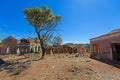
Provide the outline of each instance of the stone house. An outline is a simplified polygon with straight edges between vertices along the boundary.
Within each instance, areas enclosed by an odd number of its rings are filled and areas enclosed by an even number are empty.
[[[8,37],[2,41],[1,54],[7,54],[11,53],[14,54],[18,53],[19,54],[26,53],[39,52],[40,50],[40,45],[33,40],[29,40],[25,39],[18,40],[11,36]]]
[[[113,61],[120,61],[120,29],[115,29],[117,30],[114,30],[107,34],[94,38],[90,39],[90,49],[91,57],[93,57],[99,59],[103,59]]]
[[[2,43],[1,54],[16,53],[16,51],[17,39],[16,39],[11,36],[10,36],[8,37],[2,41]]]
[[[40,44],[36,43],[34,40],[22,39],[18,42],[18,43],[16,47],[17,48],[17,52],[15,53],[28,53],[39,52],[40,50]]]

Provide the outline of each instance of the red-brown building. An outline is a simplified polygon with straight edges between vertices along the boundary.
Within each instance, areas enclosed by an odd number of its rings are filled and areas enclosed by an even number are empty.
[[[120,61],[120,29],[115,29],[117,30],[114,30],[111,32],[107,34],[94,38],[90,39],[90,47],[91,57],[93,57],[99,59],[104,59],[112,61]]]
[[[18,40],[11,36],[9,36],[2,41],[2,46],[0,48],[0,54],[10,54],[8,53],[17,54],[15,53],[19,54],[26,53],[39,52],[40,50],[40,44],[39,44],[31,39],[32,40],[24,39]]]

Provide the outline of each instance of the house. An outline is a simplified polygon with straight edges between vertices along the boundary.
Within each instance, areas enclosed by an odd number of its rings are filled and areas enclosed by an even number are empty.
[[[8,37],[2,41],[2,43],[1,54],[7,54],[12,53],[16,53],[16,52],[17,39],[13,38],[15,37],[10,36]]]
[[[90,49],[91,57],[93,57],[97,59],[103,59],[113,61],[120,61],[120,29],[117,29],[112,31],[107,34],[94,38],[90,39]]]
[[[15,53],[19,54],[26,53],[39,52],[40,50],[40,44],[36,43],[35,41],[31,39],[32,40],[24,39],[18,40],[11,36],[8,37],[2,41],[1,54],[10,54],[8,53],[17,54]]]

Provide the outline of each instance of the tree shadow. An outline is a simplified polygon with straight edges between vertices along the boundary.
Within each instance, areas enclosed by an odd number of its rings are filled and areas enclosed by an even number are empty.
[[[29,68],[31,63],[30,62],[29,60],[24,61],[16,60],[13,61],[13,60],[9,61],[5,61],[5,63],[0,65],[0,73],[1,71],[5,71],[11,76],[18,75],[25,70]]]

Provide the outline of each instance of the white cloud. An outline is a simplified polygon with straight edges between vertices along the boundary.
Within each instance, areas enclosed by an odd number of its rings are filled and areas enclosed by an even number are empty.
[[[73,43],[78,44],[81,42],[79,41],[63,41],[63,44],[69,43]]]
[[[16,36],[16,39],[20,39],[22,38],[18,36],[17,38]]]
[[[63,41],[62,44],[70,43],[77,44],[85,44],[90,42],[88,41],[71,41],[67,40],[69,41]]]

